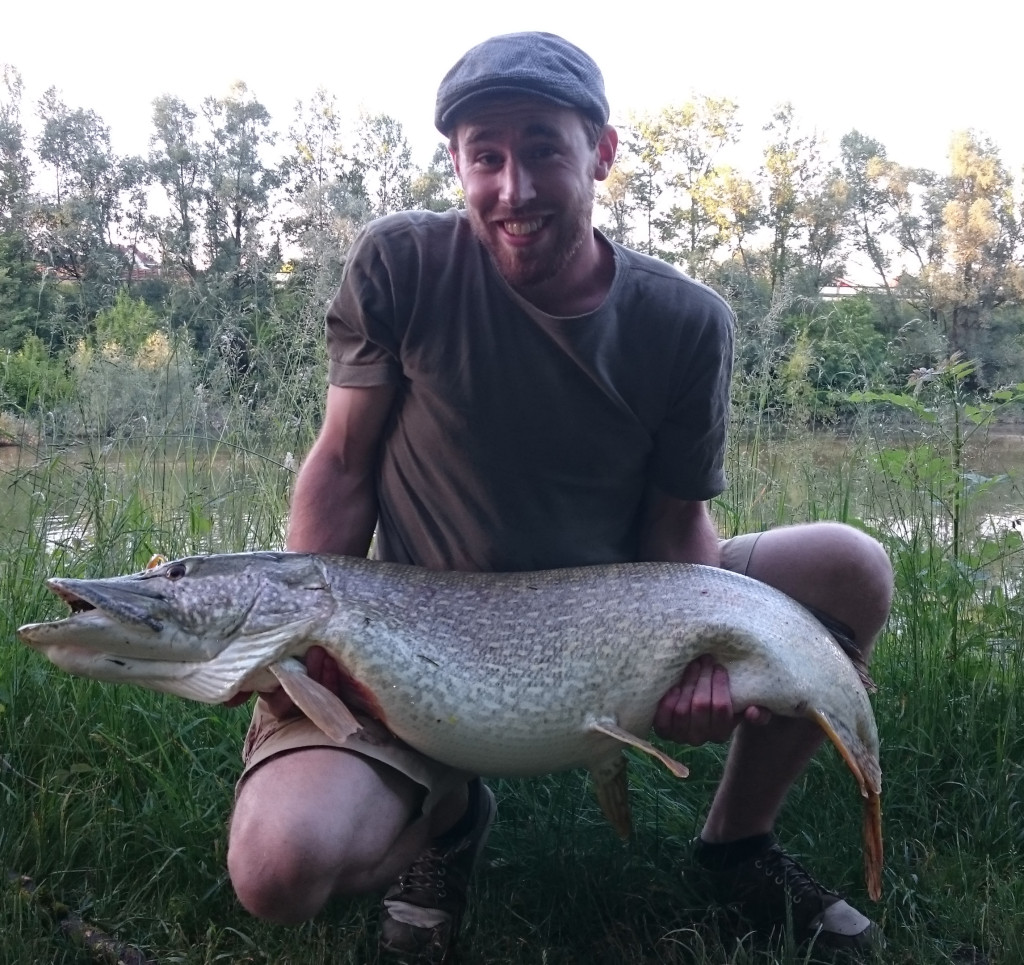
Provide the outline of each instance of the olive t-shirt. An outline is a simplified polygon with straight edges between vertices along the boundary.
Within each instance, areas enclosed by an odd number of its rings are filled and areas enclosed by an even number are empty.
[[[723,464],[732,360],[733,315],[719,295],[666,264],[614,243],[615,277],[603,304],[589,315],[551,317],[518,296],[502,278],[472,232],[464,212],[406,212],[379,219],[363,229],[349,253],[340,289],[327,314],[329,382],[341,386],[395,385],[400,390],[379,459],[377,557],[444,570],[519,570],[635,560],[645,495],[651,483],[677,498],[705,501],[725,488]]]

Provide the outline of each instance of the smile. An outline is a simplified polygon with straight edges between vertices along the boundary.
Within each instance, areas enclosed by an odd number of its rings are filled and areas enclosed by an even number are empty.
[[[540,230],[544,225],[546,219],[540,218],[535,218],[527,220],[508,220],[501,222],[502,226],[507,233],[514,236],[526,236],[534,233]]]

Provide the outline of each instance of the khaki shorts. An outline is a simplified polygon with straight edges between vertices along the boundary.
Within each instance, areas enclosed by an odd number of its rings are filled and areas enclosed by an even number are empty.
[[[340,744],[327,736],[304,715],[281,719],[271,713],[262,697],[255,703],[253,717],[243,745],[242,756],[244,767],[236,786],[236,794],[247,777],[255,769],[276,756],[310,748],[324,747],[347,751],[388,765],[423,787],[426,793],[422,806],[423,814],[428,813],[449,791],[466,782],[470,775],[426,757],[398,739],[376,720],[356,714],[363,728]]]
[[[428,813],[448,792],[467,780],[468,775],[424,756],[399,740],[378,722],[370,718],[359,717],[364,728],[340,744],[328,737],[305,716],[280,719],[271,714],[261,698],[255,704],[253,718],[244,742],[242,756],[244,767],[235,792],[253,770],[278,755],[315,747],[329,747],[350,752],[387,764],[424,788],[427,793],[422,807],[423,813]],[[761,533],[751,533],[720,542],[721,564],[726,569],[745,574],[754,547]]]

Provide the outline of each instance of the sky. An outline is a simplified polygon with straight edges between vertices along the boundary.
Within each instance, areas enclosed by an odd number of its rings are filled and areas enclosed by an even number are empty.
[[[976,0],[953,11],[919,0],[860,0],[855,4],[828,4],[806,0],[731,0],[727,3],[640,0],[630,3],[575,3],[570,0],[520,0],[498,4],[396,0],[341,0],[332,4],[178,0],[173,3],[50,0],[44,10],[7,22],[0,38],[0,61],[18,68],[26,85],[26,115],[48,86],[57,86],[68,106],[93,109],[110,127],[115,152],[146,153],[152,100],[165,92],[182,98],[196,110],[205,96],[223,96],[240,79],[271,112],[275,129],[286,132],[296,100],[308,100],[319,86],[337,95],[345,114],[388,113],[402,122],[418,164],[426,165],[439,138],[432,125],[434,95],[440,78],[464,51],[489,35],[519,30],[546,30],[560,34],[590,52],[604,72],[614,123],[634,111],[656,110],[700,94],[733,99],[739,105],[745,140],[760,144],[760,130],[778,104],[792,102],[800,130],[818,133],[836,155],[840,137],[854,128],[884,144],[891,160],[944,172],[952,132],[970,128],[991,139],[1014,171],[1024,166],[1024,89],[1017,46],[1024,31],[1024,5],[1017,0]]]

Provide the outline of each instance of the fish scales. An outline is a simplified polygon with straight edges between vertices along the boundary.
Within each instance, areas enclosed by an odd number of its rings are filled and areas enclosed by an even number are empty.
[[[591,567],[493,579],[469,574],[421,573],[420,577],[440,592],[420,594],[401,612],[389,598],[356,600],[349,608],[350,624],[341,635],[376,641],[374,646],[327,644],[352,675],[361,680],[403,676],[409,688],[422,687],[422,699],[382,704],[390,729],[437,758],[478,773],[528,774],[587,764],[596,746],[618,751],[615,740],[596,734],[585,748],[578,740],[588,714],[609,715],[633,733],[648,732],[658,700],[695,656],[712,651],[729,667],[731,685],[738,704],[757,696],[772,710],[790,715],[798,711],[827,662],[838,663],[838,679],[853,677],[847,658],[806,611],[755,581],[743,582],[747,596],[741,609],[727,599],[736,586],[735,574],[710,568],[700,572],[701,588],[691,595],[680,592],[678,567],[668,564],[634,564],[629,567]],[[779,612],[774,623],[765,623],[762,607],[771,600]],[[375,635],[407,614],[402,633]],[[791,641],[803,632],[807,646],[795,647]],[[862,695],[851,687],[849,701],[860,704]],[[545,727],[542,744],[536,731],[539,722]],[[807,659],[818,648],[817,668]],[[423,607],[443,611],[435,617]]]
[[[872,896],[880,891],[881,846],[877,731],[866,690],[849,658],[816,619],[788,596],[758,581],[713,567],[671,563],[629,563],[524,573],[459,573],[344,557],[286,553],[220,554],[167,562],[138,574],[97,580],[52,579],[47,584],[76,610],[69,619],[20,628],[20,637],[66,671],[109,681],[124,681],[198,700],[219,703],[244,690],[282,686],[325,732],[342,736],[361,726],[337,699],[305,677],[297,660],[314,644],[328,649],[394,734],[428,756],[472,774],[526,776],[584,766],[594,774],[602,807],[620,831],[628,826],[620,752],[628,744],[657,757],[680,777],[686,769],[646,741],[659,700],[693,659],[707,652],[727,668],[735,705],[760,705],[780,715],[809,718],[824,728],[852,770],[865,800],[866,867]]]

